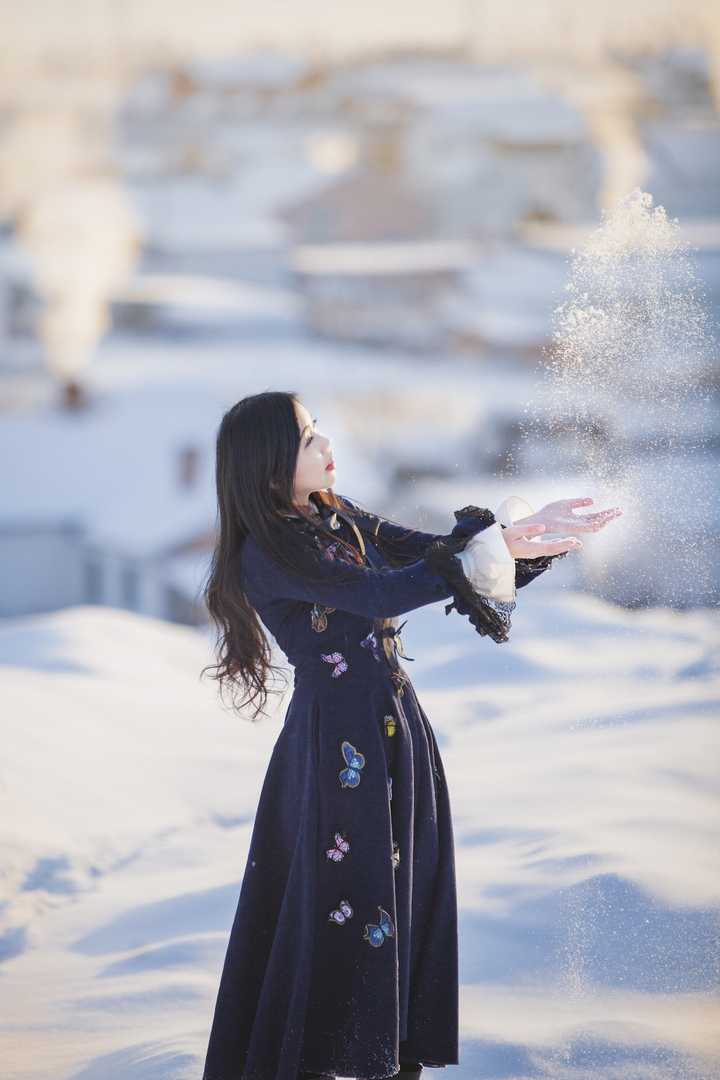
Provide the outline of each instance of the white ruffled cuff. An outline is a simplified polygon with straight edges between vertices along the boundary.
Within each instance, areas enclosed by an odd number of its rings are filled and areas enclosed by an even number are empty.
[[[505,602],[514,602],[516,597],[515,576],[515,561],[508,548],[503,536],[501,523],[497,521],[492,525],[484,528],[469,539],[464,550],[457,555],[463,566],[463,571],[472,584],[476,591],[489,598]]]
[[[505,526],[512,526],[516,520],[529,516],[535,513],[533,507],[525,500],[519,496],[512,495],[503,500],[494,513],[496,520]]]

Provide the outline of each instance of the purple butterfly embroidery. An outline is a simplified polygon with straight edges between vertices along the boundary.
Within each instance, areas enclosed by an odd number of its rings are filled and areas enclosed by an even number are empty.
[[[348,664],[341,652],[333,652],[328,654],[321,654],[321,658],[327,663],[335,665],[332,675],[333,678],[338,678],[345,672],[348,670]]]
[[[329,921],[341,925],[354,915],[353,909],[347,900],[340,900],[337,908],[331,911],[328,917]]]
[[[341,542],[334,542],[323,548],[323,559],[328,561],[335,560],[344,562],[350,564],[356,565],[356,561]]]
[[[350,843],[342,834],[335,832],[334,846],[326,851],[326,857],[330,860],[336,862],[341,861],[350,850]]]
[[[369,648],[375,660],[379,662],[381,658],[379,652],[380,647],[375,633],[371,630],[365,638],[361,642],[361,647]]]

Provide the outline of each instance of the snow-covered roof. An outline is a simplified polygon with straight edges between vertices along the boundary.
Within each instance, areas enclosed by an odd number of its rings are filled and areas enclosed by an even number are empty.
[[[293,270],[309,275],[366,275],[411,274],[438,271],[463,269],[472,265],[477,260],[477,253],[472,245],[462,243],[423,241],[414,242],[299,245],[293,249],[290,255],[290,264]]]
[[[386,99],[403,100],[432,115],[432,122],[470,127],[477,135],[509,142],[543,143],[572,142],[588,137],[585,121],[579,110],[559,94],[544,87],[530,72],[510,67],[494,67],[445,61],[441,62],[418,59],[414,61],[387,61],[341,73],[331,82],[332,91],[373,99],[380,95]]]
[[[541,250],[565,253],[581,248],[598,227],[597,221],[579,224],[556,222],[525,222],[517,226],[517,235],[525,245]],[[681,241],[701,250],[715,251],[720,249],[720,218],[707,217],[688,220],[678,220],[678,234]]]
[[[308,163],[282,155],[278,158],[260,154],[233,183],[222,184],[200,177],[164,177],[162,182],[134,183],[129,186],[129,193],[142,222],[145,241],[148,246],[174,251],[227,251],[237,247],[283,248],[286,228],[274,218],[275,209],[290,196],[294,198],[312,194],[327,183],[327,176]]]
[[[207,530],[215,520],[214,463],[214,436],[220,417],[221,402],[211,394],[164,385],[126,391],[115,389],[111,396],[100,395],[85,414],[69,414],[50,408],[35,413],[3,417],[1,429],[0,488],[3,493],[3,518],[74,518],[86,524],[89,539],[118,554],[142,557],[156,555],[168,546]],[[198,447],[200,458],[197,486],[186,491],[177,481],[179,451],[187,445]]]
[[[350,171],[327,183],[318,191],[295,198],[278,208],[278,217],[288,224],[294,236],[309,243],[362,242],[397,242],[414,241],[419,237],[437,235],[437,217],[432,201],[412,177],[399,173],[385,173],[361,163]]]
[[[219,320],[230,316],[273,319],[292,322],[301,316],[301,302],[296,293],[288,289],[272,288],[245,281],[186,274],[139,273],[113,295],[113,300],[175,308],[177,316],[191,322],[197,319],[199,313],[217,315]]]
[[[92,405],[87,412],[72,415],[47,406],[32,412],[0,413],[0,483],[2,520],[79,520],[87,525],[89,536],[109,551],[141,558],[161,555],[181,543],[206,534],[216,521],[214,466],[216,432],[224,411],[243,396],[275,388],[296,388],[331,436],[344,490],[375,498],[386,488],[386,478],[370,459],[362,456],[338,409],[351,391],[376,392],[378,396],[404,384],[405,369],[401,359],[378,366],[373,349],[341,348],[301,336],[267,340],[241,336],[238,341],[165,343],[110,337],[100,348],[85,376]],[[200,455],[198,487],[183,491],[176,482],[179,449],[194,445]],[[343,368],[342,387],[328,380],[328,371]]]
[[[563,259],[552,252],[528,250],[512,246],[484,255],[465,273],[457,290],[443,301],[443,320],[456,331],[470,331],[488,342],[507,347],[537,346],[548,339],[552,330],[552,311],[564,297],[564,287],[568,271]]]
[[[309,61],[304,57],[270,49],[259,49],[253,52],[229,56],[195,58],[187,66],[188,73],[198,84],[219,90],[242,89],[280,90],[292,88],[309,70]]]

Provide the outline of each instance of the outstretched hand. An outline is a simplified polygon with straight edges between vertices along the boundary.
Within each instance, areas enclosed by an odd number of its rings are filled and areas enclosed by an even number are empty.
[[[570,529],[575,532],[596,532],[603,528],[608,522],[623,513],[620,507],[578,515],[573,514],[573,508],[592,504],[593,499],[589,497],[584,498],[562,499],[548,503],[537,512],[524,518],[516,520],[513,525],[529,525],[544,524],[546,532],[558,532]]]
[[[502,535],[513,558],[537,558],[542,556],[557,555],[573,550],[579,549],[583,546],[581,541],[573,537],[567,537],[545,541],[532,538],[545,531],[545,526],[541,524],[526,526],[510,526],[502,528]]]
[[[619,507],[576,516],[573,512],[574,508],[591,504],[594,499],[586,497],[582,498],[556,500],[545,505],[541,510],[517,521],[511,526],[503,528],[502,532],[509,550],[514,558],[535,558],[546,555],[555,555],[582,548],[582,542],[572,535],[549,541],[533,539],[541,534],[569,530],[576,532],[597,532],[623,512]]]

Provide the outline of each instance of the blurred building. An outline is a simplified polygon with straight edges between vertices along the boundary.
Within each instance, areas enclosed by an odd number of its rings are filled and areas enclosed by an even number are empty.
[[[27,614],[78,604],[107,604],[170,620],[196,624],[207,618],[199,590],[214,547],[213,426],[194,402],[162,392],[167,410],[157,409],[141,393],[109,406],[106,400],[95,401],[84,413],[66,414],[59,409],[5,420],[2,427],[3,456],[0,460],[0,485],[4,493],[0,525],[0,617]]]
[[[2,590],[0,594],[0,617],[12,617],[62,609],[69,606],[88,604],[108,605],[167,620],[192,625],[203,625],[208,615],[198,592],[201,577],[207,567],[213,544],[213,535],[206,531],[185,541],[143,550],[124,551],[119,547],[93,540],[91,531],[81,521],[48,515],[32,519],[0,517],[0,561],[2,565]]]
[[[595,146],[581,110],[565,95],[544,85],[539,77],[518,65],[482,66],[452,57],[412,56],[347,65],[330,79],[325,91],[361,129],[378,125],[383,114],[393,117],[396,130],[394,165],[396,174],[411,178],[418,198],[421,193],[431,203],[436,230],[446,238],[480,238],[510,235],[516,224],[525,220],[581,221],[596,217],[602,176],[602,156]]]
[[[27,257],[14,242],[10,229],[0,232],[0,373],[20,372],[41,367],[43,360],[42,350],[37,340],[36,329],[36,320],[41,307],[41,302],[33,282],[31,268]]]
[[[290,263],[297,286],[303,298],[306,323],[312,332],[327,338],[423,351],[447,347],[447,331],[441,315],[443,301],[458,287],[462,273],[474,262],[475,254],[470,246],[427,240],[417,242],[298,245],[292,253]]]
[[[634,58],[631,65],[641,80],[647,97],[644,115],[638,121],[639,138],[648,162],[648,173],[643,182],[643,187],[652,192],[656,202],[665,206],[670,214],[685,220],[696,218],[718,218],[720,214],[720,121],[715,100],[709,56],[700,49],[673,49],[660,56],[651,55]]]

